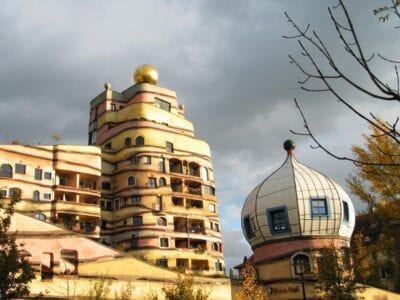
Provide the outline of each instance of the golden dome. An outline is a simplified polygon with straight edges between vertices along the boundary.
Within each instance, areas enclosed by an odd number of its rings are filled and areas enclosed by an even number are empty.
[[[149,64],[143,64],[145,65],[140,65],[135,71],[133,77],[135,83],[140,83],[145,82],[153,84],[157,84],[158,78],[158,74],[157,70],[151,65]]]

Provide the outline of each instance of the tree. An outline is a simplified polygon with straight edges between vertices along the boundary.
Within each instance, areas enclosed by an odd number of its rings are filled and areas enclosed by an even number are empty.
[[[21,197],[21,190],[15,190],[9,202],[6,205],[2,200],[3,197],[0,193],[0,299],[8,299],[21,297],[29,293],[28,283],[35,277],[31,267],[22,248],[22,244],[18,245],[16,241],[16,235],[8,232],[11,224],[11,217],[14,212],[14,207]]]
[[[189,274],[185,274],[185,277],[178,273],[177,281],[174,285],[165,287],[162,290],[164,293],[167,300],[183,300],[181,299],[190,300],[207,300],[209,297],[209,293],[202,288],[194,289],[194,283],[193,276]]]
[[[352,266],[350,253],[344,248],[340,250],[335,248],[333,244],[330,247],[321,249],[320,253],[322,257],[320,260],[321,264],[319,265],[317,278],[318,282],[316,286],[316,290],[324,292],[326,299],[345,300],[356,299],[356,292],[362,288],[357,285],[354,275]]]
[[[241,279],[239,291],[235,296],[235,300],[264,300],[268,299],[268,298],[263,288],[257,285],[257,275],[256,268],[252,264],[245,260],[243,267],[240,271],[240,277]]]
[[[361,232],[357,232],[357,233],[353,235],[351,249],[351,253],[352,263],[354,275],[354,280],[359,283],[365,284],[368,278],[371,274],[371,264],[370,257],[366,248],[363,243],[365,238]]]
[[[372,113],[365,114],[352,105],[351,97],[342,94],[344,89],[337,85],[338,82],[344,82],[354,91],[364,96],[370,100],[386,103],[400,101],[399,88],[400,84],[397,64],[400,62],[390,59],[379,53],[369,55],[367,50],[363,48],[349,12],[342,0],[338,0],[338,4],[332,8],[328,8],[330,18],[338,36],[337,40],[344,48],[349,58],[355,62],[368,81],[360,83],[359,76],[339,64],[340,58],[335,57],[335,53],[327,45],[321,36],[315,31],[310,32],[310,25],[308,24],[305,29],[301,29],[285,11],[288,22],[292,25],[295,33],[284,38],[296,39],[299,45],[302,59],[289,55],[290,62],[296,66],[304,78],[298,82],[302,90],[315,93],[326,92],[352,112],[355,116],[376,129],[378,136],[385,136],[396,144],[400,146],[400,133],[398,128],[399,116],[393,121],[381,120]],[[357,164],[375,165],[399,165],[399,163],[370,161],[340,155],[332,151],[319,140],[310,126],[304,113],[298,101],[294,99],[297,108],[303,120],[304,132],[290,131],[295,134],[307,136],[316,144],[311,147],[321,149],[336,159],[350,161]],[[390,64],[394,71],[391,82],[387,82],[384,75],[377,72],[372,65],[372,61],[378,59],[383,64]],[[374,13],[380,15],[394,13],[395,16],[400,17],[398,10],[400,2],[396,0],[392,0],[391,5],[375,9]],[[383,15],[384,20],[389,17]]]

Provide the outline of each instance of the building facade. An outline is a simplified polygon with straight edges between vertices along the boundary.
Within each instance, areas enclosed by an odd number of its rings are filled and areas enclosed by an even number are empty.
[[[99,183],[101,172],[101,152],[99,148],[87,146],[67,145],[44,146],[40,145],[0,145],[0,190],[3,199],[12,197],[13,193],[21,192],[21,200],[16,206],[16,210],[25,214],[60,225],[62,227],[95,239],[100,238],[100,194]]]
[[[185,118],[184,105],[178,104],[175,91],[157,86],[158,73],[152,66],[144,65],[137,69],[134,76],[135,84],[121,93],[112,90],[110,84],[106,84],[103,92],[91,101],[89,131],[89,144],[101,146],[102,152],[101,205],[101,238],[103,242],[162,266],[170,268],[198,270],[206,274],[223,274],[224,265],[212,163],[208,144],[195,136],[192,123]]]

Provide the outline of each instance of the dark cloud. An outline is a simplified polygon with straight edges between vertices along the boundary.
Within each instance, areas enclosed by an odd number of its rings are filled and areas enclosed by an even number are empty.
[[[286,11],[303,27],[309,22],[328,44],[340,66],[363,84],[368,80],[346,56],[329,19],[327,6],[335,3],[320,1],[185,1],[181,0],[144,2],[118,1],[43,1],[3,1],[0,15],[0,142],[17,138],[26,143],[52,143],[51,134],[56,131],[60,132],[64,142],[86,144],[89,103],[103,88],[104,82],[110,81],[114,89],[121,91],[133,84],[131,76],[136,66],[143,63],[151,63],[159,69],[160,85],[176,90],[180,102],[185,104],[187,117],[194,123],[197,135],[208,141],[212,149],[225,245],[225,256],[231,265],[249,252],[246,243],[242,239],[239,216],[242,203],[252,188],[281,164],[285,156],[281,145],[286,138],[295,138],[298,145],[296,152],[299,159],[343,184],[352,166],[340,163],[309,147],[310,141],[303,137],[289,135],[289,129],[302,130],[302,123],[293,103],[293,97],[297,97],[317,134],[331,148],[343,154],[350,154],[350,144],[361,143],[361,133],[367,129],[364,123],[360,122],[339,103],[327,94],[307,94],[298,89],[297,83],[302,77],[294,66],[289,64],[288,53],[300,57],[296,40],[283,40],[282,35],[294,32],[282,13]],[[372,52],[379,51],[391,58],[396,58],[399,43],[392,23],[381,24],[372,13],[375,2],[350,1],[349,8],[364,47]],[[376,111],[393,121],[397,110],[392,106],[374,103],[340,83],[339,90],[364,112]],[[393,73],[384,62],[378,61],[373,65],[388,82],[393,82]]]

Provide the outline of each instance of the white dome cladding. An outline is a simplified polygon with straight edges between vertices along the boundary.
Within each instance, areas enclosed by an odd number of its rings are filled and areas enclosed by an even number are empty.
[[[269,176],[250,193],[243,206],[241,216],[242,228],[246,238],[253,248],[266,242],[273,242],[283,239],[299,237],[317,237],[350,239],[354,229],[355,221],[355,213],[353,203],[345,191],[334,181],[324,175],[297,161],[293,154],[293,149],[289,149],[287,157],[282,166]]]

